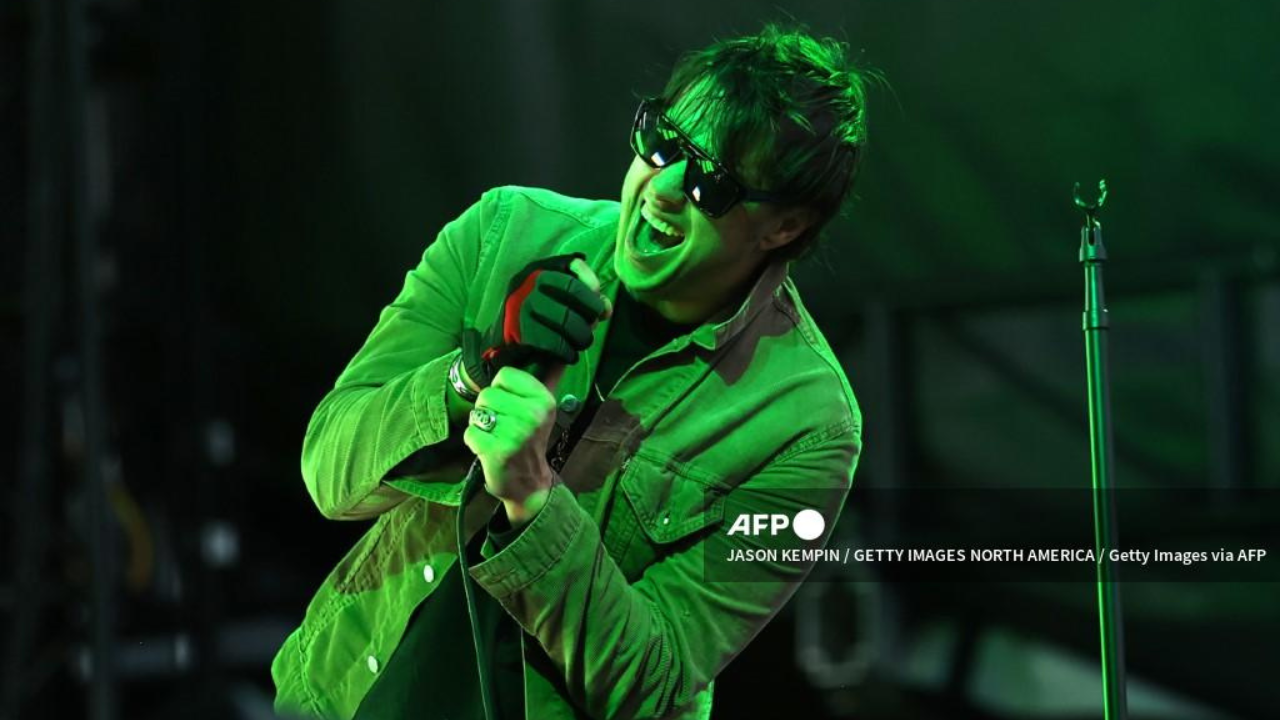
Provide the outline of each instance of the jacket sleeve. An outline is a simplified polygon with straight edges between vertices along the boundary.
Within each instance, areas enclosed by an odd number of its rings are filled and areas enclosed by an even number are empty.
[[[425,251],[418,266],[407,274],[400,294],[382,312],[375,328],[314,412],[305,435],[301,464],[306,486],[322,515],[332,519],[361,519],[378,515],[402,501],[404,494],[383,482],[389,471],[420,449],[443,442],[450,434],[446,405],[447,371],[460,346],[468,289],[476,275],[485,236],[494,229],[501,204],[499,191],[491,191],[445,228]]]
[[[761,549],[766,541],[744,534],[729,534],[727,521],[688,547],[656,561],[634,582],[628,582],[602,544],[599,529],[565,486],[556,485],[543,509],[511,544],[471,569],[473,577],[539,642],[561,671],[573,700],[593,718],[663,718],[683,711],[788,601],[813,566],[812,559],[728,563],[731,552]],[[860,447],[856,424],[806,437],[800,449],[777,460],[728,494],[735,512],[795,514],[806,507],[818,510],[829,524],[818,542],[825,544],[849,490]]]

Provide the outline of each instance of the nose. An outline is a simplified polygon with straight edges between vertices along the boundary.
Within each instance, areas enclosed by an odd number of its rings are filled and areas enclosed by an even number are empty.
[[[644,192],[645,200],[656,207],[661,212],[676,214],[681,210],[686,200],[683,191],[683,179],[688,159],[681,158],[680,160],[656,171],[656,175],[652,177]]]

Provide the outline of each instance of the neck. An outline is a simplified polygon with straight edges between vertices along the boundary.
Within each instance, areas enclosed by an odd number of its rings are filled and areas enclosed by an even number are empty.
[[[767,263],[756,269],[745,281],[721,298],[712,301],[704,298],[676,299],[653,297],[632,293],[637,300],[656,311],[670,322],[682,325],[697,326],[710,321],[720,322],[733,316],[741,306],[767,266]]]

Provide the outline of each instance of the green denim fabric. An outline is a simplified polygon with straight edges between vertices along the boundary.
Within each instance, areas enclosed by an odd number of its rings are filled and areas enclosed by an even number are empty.
[[[833,525],[850,487],[860,448],[861,417],[846,377],[787,276],[785,263],[767,266],[741,305],[675,339],[635,365],[613,387],[561,470],[545,507],[508,547],[486,546],[470,573],[542,647],[543,653],[525,652],[524,691],[528,718],[708,718],[715,677],[786,603],[813,565],[809,562],[735,563],[732,583],[710,569],[734,551],[759,547],[757,537],[727,533],[726,506],[789,515],[813,506]],[[326,518],[377,520],[325,581],[273,662],[278,711],[312,716],[350,719],[398,643],[415,608],[454,567],[457,557],[454,524],[469,458],[441,459],[424,469],[405,460],[455,433],[446,416],[447,367],[457,354],[463,328],[485,328],[498,316],[509,278],[535,258],[583,252],[611,299],[620,291],[612,261],[619,203],[573,199],[540,189],[496,188],[444,228],[312,417],[303,445],[302,469],[307,488]],[[555,393],[585,399],[591,391],[609,321],[597,325],[595,344],[567,371]],[[483,493],[464,510],[467,533],[480,532],[496,505]],[[468,627],[440,628],[440,653],[470,640]],[[582,403],[563,402],[556,423],[566,428]]]

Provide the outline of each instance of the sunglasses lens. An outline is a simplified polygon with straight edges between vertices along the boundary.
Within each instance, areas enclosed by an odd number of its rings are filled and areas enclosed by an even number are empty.
[[[632,146],[637,155],[653,168],[661,168],[678,160],[681,154],[679,138],[668,130],[664,129],[660,113],[652,109],[642,108],[637,117],[632,136]]]
[[[726,173],[704,159],[691,159],[684,176],[684,191],[687,197],[705,214],[711,217],[721,217],[738,201],[742,191],[740,186]]]
[[[683,178],[683,192],[699,210],[711,217],[719,217],[727,213],[742,196],[743,188],[720,166],[704,157],[698,150],[687,149],[682,135],[667,123],[660,109],[646,102],[638,109],[631,137],[632,150],[651,168],[663,168],[685,157],[689,159]]]

